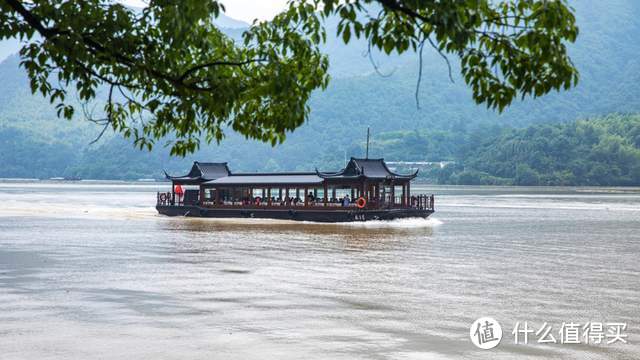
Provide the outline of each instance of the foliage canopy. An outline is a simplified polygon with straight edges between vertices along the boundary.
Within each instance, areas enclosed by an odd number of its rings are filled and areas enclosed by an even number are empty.
[[[482,142],[469,144],[468,151],[460,156],[462,166],[438,180],[448,183],[473,184],[554,185],[637,186],[640,182],[640,116],[612,114],[605,117],[559,124],[548,124],[532,126],[525,129],[504,129],[499,134],[489,137]]]
[[[288,8],[269,22],[256,22],[244,32],[241,45],[224,35],[212,21],[225,9],[217,0],[151,0],[145,9],[137,11],[110,0],[63,0],[41,1],[0,0],[0,39],[17,37],[27,42],[20,52],[22,66],[27,70],[33,92],[39,92],[56,104],[59,116],[71,119],[76,111],[68,89],[74,86],[81,101],[85,103],[96,99],[103,86],[107,89],[103,115],[96,119],[85,110],[85,116],[134,140],[137,146],[150,148],[160,139],[168,139],[172,154],[183,155],[197,150],[201,138],[208,142],[221,140],[228,127],[245,136],[274,144],[284,141],[286,134],[303,124],[309,113],[308,100],[314,90],[326,87],[328,82],[328,61],[318,48],[327,38],[322,19],[334,16],[339,17],[338,34],[346,44],[354,37],[365,38],[369,45],[387,53],[413,51],[421,55],[425,45],[432,47],[444,57],[450,55],[458,59],[464,80],[471,87],[475,101],[501,111],[517,97],[540,96],[553,90],[567,89],[577,84],[578,74],[568,55],[566,44],[575,41],[578,31],[572,11],[564,0],[347,0],[291,0]]]

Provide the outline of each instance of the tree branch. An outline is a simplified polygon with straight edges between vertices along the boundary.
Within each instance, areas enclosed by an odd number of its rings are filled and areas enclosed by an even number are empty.
[[[43,25],[40,18],[32,13],[26,8],[23,6],[21,1],[17,0],[4,0],[8,5],[21,15],[26,22],[32,27],[40,33],[44,38],[49,38],[59,33],[54,29],[48,28]]]
[[[108,98],[107,111],[107,120],[102,130],[98,136],[92,141],[88,144],[92,145],[98,141],[99,141],[106,131],[108,127],[112,124],[113,119],[112,114],[113,101],[112,101],[114,85],[112,84],[110,87]]]
[[[420,88],[422,79],[423,67],[423,56],[424,40],[420,43],[419,52],[419,68],[418,77],[416,85],[415,96],[416,106],[418,110],[420,110],[419,93]]]
[[[448,58],[447,57],[436,45],[430,37],[427,37],[427,39],[430,44],[439,54],[445,61],[447,65],[448,69],[448,75],[451,82],[454,83],[454,80],[452,76],[452,70],[451,65]]]
[[[263,58],[259,58],[257,59],[251,59],[243,61],[236,61],[238,62],[230,61],[218,61],[207,63],[201,64],[193,67],[185,71],[178,79],[178,81],[183,81],[190,75],[198,70],[203,69],[208,67],[221,66],[241,66],[257,62],[263,62],[268,60]]]

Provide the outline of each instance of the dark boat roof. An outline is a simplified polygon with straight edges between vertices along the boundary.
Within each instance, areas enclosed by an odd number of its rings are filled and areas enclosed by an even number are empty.
[[[230,173],[228,166],[226,162],[221,163],[207,162],[199,162],[195,161],[188,175],[182,176],[171,176],[165,172],[165,175],[168,179],[181,184],[199,184],[208,181],[228,176]]]
[[[205,184],[212,185],[238,185],[242,184],[251,185],[314,185],[321,184],[325,179],[346,180],[360,180],[364,179],[381,180],[410,180],[416,177],[418,172],[406,175],[394,173],[389,169],[383,159],[367,159],[351,158],[345,168],[337,172],[321,172],[317,170],[313,172],[254,173],[231,173],[226,162],[222,163],[206,162],[195,162],[187,176],[171,176],[164,172],[167,178],[175,183],[189,185]]]
[[[418,171],[412,174],[403,175],[392,172],[387,166],[383,159],[361,159],[352,157],[346,167],[340,171],[331,173],[332,172],[320,172],[316,170],[318,175],[319,176],[325,179],[356,179],[362,177],[372,179],[387,179],[410,180],[416,177],[418,173]]]

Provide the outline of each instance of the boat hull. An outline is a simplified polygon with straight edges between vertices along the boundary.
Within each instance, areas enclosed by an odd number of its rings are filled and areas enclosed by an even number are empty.
[[[382,220],[389,220],[405,218],[426,218],[434,212],[433,210],[409,208],[395,209],[363,210],[358,209],[332,210],[296,209],[255,209],[205,208],[197,206],[183,206],[159,205],[155,207],[160,214],[170,216],[180,216],[210,218],[254,218],[286,220],[320,222],[332,223],[339,222],[356,222]]]

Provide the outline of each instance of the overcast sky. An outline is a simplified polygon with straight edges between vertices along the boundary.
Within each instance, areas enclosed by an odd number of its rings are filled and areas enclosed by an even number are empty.
[[[226,11],[226,15],[230,16],[230,17],[250,23],[255,19],[266,20],[270,20],[278,13],[286,7],[287,0],[222,0],[221,2],[225,5]]]
[[[270,20],[279,12],[285,8],[287,0],[220,0],[225,6],[227,15],[235,19],[241,20],[250,23],[255,19],[264,20]],[[134,6],[143,7],[146,1],[142,0],[122,0],[123,2]]]

